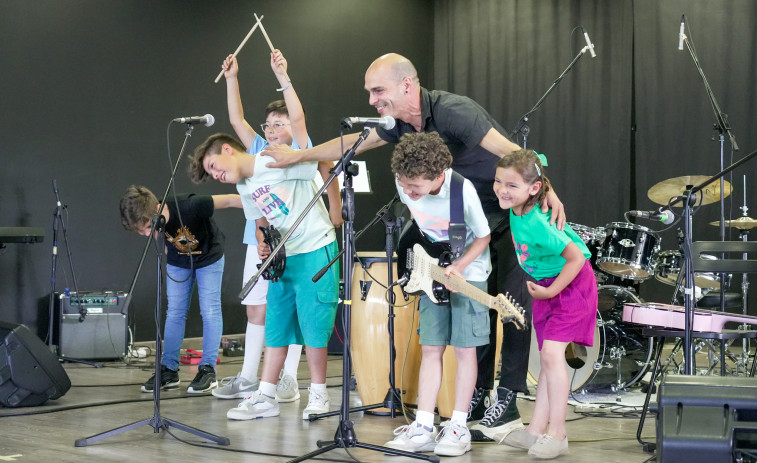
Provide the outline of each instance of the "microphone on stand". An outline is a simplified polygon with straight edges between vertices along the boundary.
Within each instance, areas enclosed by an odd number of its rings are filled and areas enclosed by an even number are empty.
[[[174,122],[190,124],[203,124],[209,127],[213,125],[216,119],[211,114],[207,114],[203,116],[196,116],[176,118],[171,121]]]
[[[639,217],[651,220],[656,220],[661,222],[666,225],[673,223],[675,219],[675,216],[671,210],[645,211],[633,210],[628,212],[629,215],[635,217]]]
[[[376,127],[380,127],[389,130],[393,129],[395,126],[395,119],[391,116],[378,117],[380,118],[372,117],[347,117],[342,121],[347,127],[351,128],[353,124],[361,124]]]
[[[678,48],[679,50],[683,50],[685,34],[684,35],[685,21],[685,15],[682,15],[680,26],[679,37],[679,41]]]
[[[596,54],[594,50],[594,45],[591,41],[587,33],[584,28],[584,36],[587,46],[592,58],[596,58]]]

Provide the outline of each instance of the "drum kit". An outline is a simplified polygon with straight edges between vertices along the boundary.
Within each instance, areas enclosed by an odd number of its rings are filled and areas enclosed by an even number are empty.
[[[681,249],[661,251],[661,239],[658,233],[646,227],[625,222],[612,222],[600,228],[573,223],[568,223],[590,250],[592,263],[598,283],[597,327],[593,347],[586,347],[570,344],[566,350],[566,364],[571,382],[571,391],[598,391],[608,388],[617,393],[638,382],[650,367],[654,341],[642,335],[642,326],[622,321],[623,304],[644,302],[638,296],[640,284],[653,277],[659,282],[676,287],[674,295],[684,288],[685,266]],[[668,205],[670,198],[680,195],[692,185],[707,181],[707,176],[684,176],[663,181],[653,186],[648,192],[649,199],[663,206]],[[699,300],[709,292],[721,288],[721,275],[710,273],[694,273],[695,298]],[[746,217],[746,206],[743,206],[744,217],[725,221],[725,226],[739,229],[745,242],[748,231],[757,226],[757,220]],[[700,205],[713,203],[720,200],[721,189],[719,181],[710,184],[701,191]],[[539,375],[539,359],[535,336],[532,335],[529,375],[533,383]],[[725,181],[724,196],[729,196],[732,186]],[[743,291],[747,290],[748,284],[744,275]],[[720,220],[710,224],[720,226]]]

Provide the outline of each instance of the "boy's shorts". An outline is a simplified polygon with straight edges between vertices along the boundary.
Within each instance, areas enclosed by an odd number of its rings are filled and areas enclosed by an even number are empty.
[[[246,297],[242,300],[242,304],[246,306],[253,305],[265,305],[269,282],[261,276]],[[257,265],[261,263],[257,250],[257,244],[247,244],[245,263],[243,273],[243,282],[242,287],[257,273],[258,269]]]
[[[333,331],[338,301],[339,279],[339,265],[335,264],[314,284],[312,280],[313,276],[333,259],[338,252],[338,244],[334,241],[324,247],[307,253],[287,256],[286,267],[280,281],[270,283],[268,290],[268,303],[265,328],[265,346],[270,347],[283,347],[292,344],[298,344],[316,348],[326,347]]]
[[[421,296],[420,301],[419,332],[421,345],[427,345],[463,347],[474,347],[488,344],[490,331],[489,309],[482,304],[459,293],[450,292],[450,304],[436,305],[425,295]],[[469,281],[467,282],[485,291],[487,287],[487,281],[477,282]]]

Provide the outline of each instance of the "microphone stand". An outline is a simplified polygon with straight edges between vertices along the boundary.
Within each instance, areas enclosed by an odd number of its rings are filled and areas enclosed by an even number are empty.
[[[541,106],[549,94],[556,88],[559,83],[567,74],[584,54],[588,51],[590,51],[590,46],[586,45],[581,49],[565,69],[556,79],[547,90],[544,94],[530,110],[522,116],[509,136],[510,139],[515,140],[515,138],[519,133],[523,139],[523,149],[526,149],[527,145],[527,139],[530,132],[530,129],[527,124],[530,115],[537,111]]]
[[[401,217],[397,218],[390,208],[400,199],[396,193],[391,201],[380,209],[371,222],[356,235],[354,241],[358,240],[363,233],[378,221],[384,222],[386,231],[385,246],[387,268],[387,288],[389,296],[387,330],[389,337],[389,388],[382,402],[373,404],[350,408],[351,412],[372,410],[378,408],[387,408],[390,412],[371,412],[377,415],[389,415],[394,419],[402,410],[402,400],[400,392],[396,385],[396,377],[395,366],[396,350],[394,340],[394,311],[395,295],[391,285],[393,281],[392,258],[394,251],[393,232],[401,228]],[[314,282],[321,278],[328,268],[344,254],[344,248],[334,259],[316,274],[313,280]],[[334,416],[340,413],[335,411],[318,414],[310,414],[308,420],[312,421],[329,416]]]
[[[155,322],[156,327],[155,370],[153,389],[154,412],[152,417],[148,418],[88,437],[75,440],[75,447],[82,447],[94,442],[146,425],[152,426],[154,433],[174,427],[197,436],[214,442],[220,445],[230,445],[229,438],[219,436],[194,428],[164,417],[160,416],[161,364],[162,352],[161,319],[160,315],[162,302],[162,279],[163,264],[162,257],[165,244],[164,233],[165,218],[162,214],[169,191],[172,187],[176,171],[180,163],[188,140],[193,130],[193,122],[187,122],[187,128],[183,144],[172,171],[157,214],[157,220],[153,220],[150,232],[146,238],[143,253],[124,304],[124,312],[128,308],[138,278],[148,250],[153,239],[155,239],[157,268],[156,285]]]
[[[349,359],[351,334],[352,276],[352,265],[344,264],[342,269],[344,284],[343,308],[344,332],[343,355],[342,399],[339,424],[332,441],[316,441],[319,449],[289,461],[289,463],[301,462],[337,448],[362,448],[393,455],[403,456],[435,462],[439,462],[438,457],[422,455],[359,442],[354,431],[354,424],[349,418],[349,383],[351,375],[351,367]],[[344,179],[342,192],[344,227],[344,252],[347,262],[351,264],[354,260],[354,245],[355,234],[353,226],[355,210],[353,183],[353,176],[357,174],[358,165],[350,163],[358,147],[366,139],[373,129],[367,125],[351,148],[343,154],[342,159],[331,171],[331,176],[327,179],[292,227],[282,238],[280,242],[261,265],[258,272],[247,282],[239,298],[244,298],[254,285],[257,279],[270,264],[275,255],[334,179],[343,171]]]
[[[48,314],[49,318],[48,325],[48,347],[56,356],[61,361],[86,364],[98,368],[102,367],[102,364],[95,362],[88,362],[84,360],[71,358],[63,358],[58,349],[53,343],[54,323],[55,314],[54,305],[56,282],[57,265],[58,243],[58,226],[62,230],[69,264],[72,276],[74,287],[76,303],[79,307],[79,323],[84,322],[87,313],[85,308],[81,307],[81,295],[79,291],[74,268],[67,237],[67,230],[62,215],[62,209],[68,207],[62,205],[60,198],[56,178],[52,181],[54,193],[56,197],[56,208],[54,213],[53,226],[53,242],[51,276],[51,287],[49,301]],[[63,308],[61,303],[59,310],[59,320],[63,320]],[[58,338],[62,335],[59,323]]]
[[[693,257],[691,253],[692,237],[692,207],[696,201],[696,194],[712,183],[756,156],[756,150],[725,169],[701,183],[686,190],[681,196],[673,197],[667,207],[669,208],[680,202],[684,202],[684,235],[682,244],[685,264],[684,309],[685,315],[684,338],[684,374],[689,375],[693,374],[692,330],[694,311],[694,284]]]
[[[720,170],[724,170],[724,134],[728,135],[733,151],[738,151],[739,148],[734,135],[732,131],[726,114],[722,112],[706,76],[701,66],[695,51],[685,34],[682,34],[681,40],[686,44],[687,49],[702,80],[716,120],[713,129],[718,132]],[[725,241],[725,210],[724,197],[725,181],[721,176],[720,183],[720,224],[719,228],[721,241]],[[720,273],[720,287],[721,311],[725,312],[725,291],[726,273]],[[721,349],[725,346],[721,345]]]

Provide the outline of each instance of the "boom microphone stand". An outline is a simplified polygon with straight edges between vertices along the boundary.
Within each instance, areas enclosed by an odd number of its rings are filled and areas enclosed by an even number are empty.
[[[349,383],[351,375],[351,366],[349,360],[351,332],[352,278],[352,265],[345,264],[342,268],[344,283],[344,303],[343,318],[345,322],[344,328],[342,394],[339,424],[332,441],[317,441],[319,449],[294,459],[290,463],[300,462],[338,448],[363,448],[393,455],[403,456],[435,462],[439,461],[438,457],[422,455],[359,442],[354,431],[354,424],[349,418]],[[243,299],[252,288],[259,277],[270,264],[274,257],[330,184],[343,171],[344,179],[342,192],[344,227],[344,254],[346,262],[351,264],[354,259],[354,249],[353,244],[355,236],[353,225],[355,211],[353,183],[353,176],[357,174],[357,165],[350,163],[358,147],[371,133],[372,127],[366,125],[353,146],[343,154],[341,161],[332,169],[332,175],[327,179],[292,227],[284,236],[268,257],[261,265],[257,273],[245,285],[239,297]]]
[[[587,34],[584,30],[584,35],[587,45],[580,50],[566,68],[555,80],[540,99],[537,102],[527,113],[523,115],[513,130],[509,135],[510,139],[515,140],[516,135],[521,134],[523,141],[523,149],[527,148],[527,139],[530,132],[530,129],[526,123],[528,122],[530,115],[537,111],[541,106],[547,97],[557,86],[560,82],[587,51],[594,57],[596,56],[593,43],[592,44]]]
[[[82,447],[94,442],[146,425],[152,426],[155,434],[173,427],[181,430],[212,441],[220,445],[230,445],[229,438],[214,435],[169,419],[160,416],[161,362],[162,355],[161,320],[160,316],[162,301],[162,274],[163,266],[162,257],[165,244],[164,233],[165,218],[162,214],[168,194],[172,186],[176,171],[181,161],[183,153],[196,121],[186,121],[187,127],[183,145],[174,166],[155,219],[153,219],[151,229],[145,241],[145,245],[137,271],[133,279],[124,307],[128,307],[147,252],[154,237],[155,240],[157,265],[155,318],[156,330],[156,348],[155,373],[153,389],[154,412],[152,417],[129,424],[85,438],[75,440],[75,447]]]

